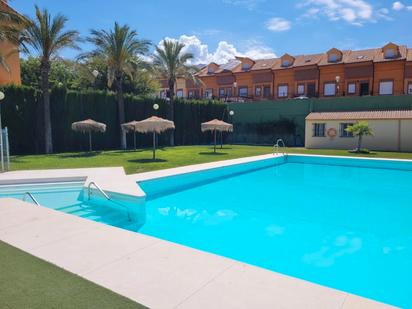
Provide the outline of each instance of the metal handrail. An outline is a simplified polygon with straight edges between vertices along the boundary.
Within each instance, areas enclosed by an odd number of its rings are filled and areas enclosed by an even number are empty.
[[[88,200],[90,200],[91,192],[92,192],[91,189],[92,184],[107,200],[111,200],[111,199],[98,185],[94,182],[90,182],[88,186]]]
[[[30,197],[31,200],[38,206],[40,206],[39,202],[38,202],[30,192],[25,192],[23,196],[23,199],[22,199],[25,203],[26,199],[26,196]]]
[[[275,146],[274,144],[273,154],[276,155],[274,154],[278,155],[279,153],[279,148],[282,147],[283,151],[282,153],[285,155],[287,155],[285,143],[284,143],[283,139],[279,138],[280,139],[277,139]]]
[[[130,221],[131,221],[130,211],[129,211],[128,207],[125,206],[118,203],[116,203],[113,201],[111,199],[95,182],[90,182],[88,186],[88,200],[90,200],[91,196],[91,186],[93,185],[107,200],[111,201],[117,205],[118,205],[126,209],[129,222]]]

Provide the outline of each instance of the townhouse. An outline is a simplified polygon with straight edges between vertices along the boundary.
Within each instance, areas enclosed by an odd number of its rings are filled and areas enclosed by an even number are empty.
[[[196,76],[203,82],[195,88],[188,88],[184,91],[180,92],[182,97],[195,97],[218,98],[233,101],[273,99],[282,99],[298,97],[325,97],[348,96],[381,95],[395,95],[412,94],[412,49],[392,43],[389,43],[380,48],[352,51],[333,48],[322,54],[304,55],[293,56],[285,53],[281,58],[256,60],[245,57],[238,57],[222,65],[211,63],[200,69]]]
[[[18,47],[8,41],[0,41],[0,54],[5,60],[6,65],[0,65],[0,85],[5,85],[10,84],[21,85],[20,66],[20,59],[19,54]],[[18,14],[14,9],[9,6],[7,0],[0,0],[0,9],[5,12],[11,12],[14,14]]]

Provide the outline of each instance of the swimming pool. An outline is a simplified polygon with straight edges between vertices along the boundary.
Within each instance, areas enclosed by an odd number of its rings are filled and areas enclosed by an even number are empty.
[[[114,226],[171,241],[306,280],[405,308],[412,308],[412,288],[409,282],[412,275],[412,162],[398,161],[340,158],[291,155],[287,157],[269,159],[139,182],[140,187],[147,193],[145,206],[121,200],[114,194],[111,202],[95,194],[89,201],[81,183],[33,184],[0,186],[0,197],[11,197],[22,199],[24,192],[31,192],[42,206]]]
[[[139,184],[147,194],[146,209],[147,221],[139,232],[231,258],[268,269],[401,307],[412,308],[412,287],[409,282],[412,275],[412,163],[403,161],[370,160],[301,156],[290,156],[286,159],[273,159],[235,166],[144,181]]]
[[[79,182],[65,182],[61,183],[45,183],[12,185],[0,185],[0,198],[5,197],[13,198],[21,200],[25,197],[25,192],[30,192],[39,204],[42,206],[91,220],[133,231],[138,231],[144,222],[145,218],[144,207],[116,199],[116,195],[110,194],[113,200],[107,200],[96,193],[92,194],[92,198],[89,199],[86,192],[83,187],[83,183]],[[25,201],[31,203],[35,202],[26,196]]]

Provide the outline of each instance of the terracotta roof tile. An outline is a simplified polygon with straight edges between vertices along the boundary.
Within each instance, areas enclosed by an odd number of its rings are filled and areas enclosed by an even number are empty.
[[[374,62],[381,62],[398,60],[402,60],[406,59],[407,53],[407,48],[405,45],[401,45],[400,47],[399,45],[399,54],[400,54],[398,58],[394,58],[386,59],[385,60],[384,55],[381,49],[378,49],[379,51],[376,55],[374,59]]]
[[[332,65],[340,64],[344,63],[344,59],[349,56],[350,51],[348,50],[343,50],[342,53],[342,59],[341,61],[333,62],[329,62],[328,60],[328,56],[325,52],[323,55],[321,59],[318,64],[319,66]]]
[[[357,63],[362,62],[373,61],[378,53],[382,50],[380,49],[365,49],[367,50],[363,50],[351,51],[343,55],[343,62],[346,63]]]
[[[310,113],[306,118],[306,120],[364,120],[387,119],[412,119],[412,110],[386,110],[384,111],[362,111],[340,112],[318,112]]]
[[[409,50],[408,48],[407,57],[407,61],[412,61],[412,48],[410,48]]]
[[[278,61],[278,58],[273,58],[271,59],[263,59],[257,60],[256,59],[255,64],[251,69],[251,71],[272,69],[270,68],[276,63],[274,62]]]
[[[297,56],[295,57],[295,61],[293,65],[293,67],[297,67],[314,65],[318,64],[322,58],[324,54],[313,54],[309,55],[303,55]]]

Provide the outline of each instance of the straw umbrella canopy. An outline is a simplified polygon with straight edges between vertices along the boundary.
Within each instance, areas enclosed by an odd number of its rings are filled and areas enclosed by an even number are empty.
[[[106,131],[106,124],[97,122],[91,119],[81,121],[72,123],[72,127],[71,125],[72,130],[83,133],[88,133],[89,137],[89,151],[92,151],[92,142],[91,133],[94,132],[100,132],[102,133]]]
[[[216,152],[216,135],[217,131],[222,132],[233,132],[233,125],[217,119],[213,119],[213,120],[201,124],[201,131],[204,132],[209,131],[213,131],[214,137],[214,152]]]
[[[142,121],[138,121],[135,125],[135,129],[137,132],[144,133],[152,133],[153,135],[153,160],[155,160],[156,142],[156,134],[159,134],[167,130],[174,129],[175,129],[175,126],[173,121],[167,120],[159,117],[153,116]]]
[[[121,125],[123,131],[128,132],[133,132],[134,136],[134,150],[136,150],[136,124],[139,122],[137,121],[130,121],[132,122],[125,123]]]

